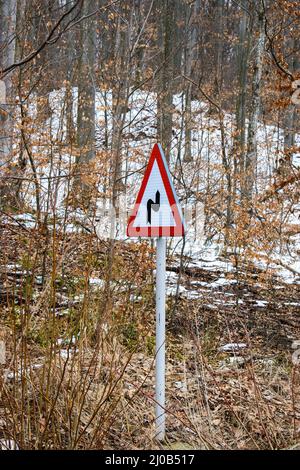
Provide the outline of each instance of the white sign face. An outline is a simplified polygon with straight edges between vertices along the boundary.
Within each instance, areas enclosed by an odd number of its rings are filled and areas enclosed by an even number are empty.
[[[163,152],[160,145],[156,144],[153,149],[150,158],[134,208],[128,224],[127,231],[128,236],[137,237],[141,236],[148,237],[165,237],[184,236],[184,231],[183,218],[179,204]]]
[[[6,86],[4,81],[2,80],[0,80],[0,104],[5,104],[6,102]]]
[[[169,202],[168,198],[158,166],[157,161],[154,161],[147,185],[146,187],[133,224],[133,227],[167,227],[176,225]]]

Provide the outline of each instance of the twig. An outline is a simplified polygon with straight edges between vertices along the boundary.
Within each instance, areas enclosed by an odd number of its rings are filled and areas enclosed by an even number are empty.
[[[65,18],[71,14],[83,0],[77,0],[77,2],[66,12],[62,15],[51,30],[47,37],[37,49],[29,54],[23,59],[17,62],[15,62],[1,71],[1,77],[4,77],[10,72],[16,68],[21,66],[29,62],[41,52],[47,45],[51,44],[51,39],[53,35]]]

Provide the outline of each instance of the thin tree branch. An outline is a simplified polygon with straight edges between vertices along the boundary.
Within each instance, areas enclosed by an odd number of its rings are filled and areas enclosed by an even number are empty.
[[[23,59],[19,61],[12,64],[1,71],[1,78],[5,77],[9,73],[16,68],[21,66],[29,62],[39,54],[47,45],[51,44],[51,39],[55,32],[61,24],[66,17],[67,17],[76,9],[78,5],[82,4],[83,0],[77,0],[75,4],[66,12],[62,15],[53,27],[47,37],[35,51],[33,51],[29,54]]]
[[[197,87],[202,94],[207,100],[211,104],[215,107],[217,108],[220,113],[224,114],[224,112],[220,105],[213,100],[201,87],[200,84],[198,84],[191,79],[192,78],[185,76],[187,75],[182,74],[182,77]]]
[[[264,0],[262,0],[263,9],[263,13],[265,18],[265,35],[268,41],[268,49],[270,52],[272,57],[275,64],[281,72],[291,80],[294,81],[294,77],[292,73],[281,64],[275,52],[274,47],[274,36],[272,39],[269,35],[268,28],[268,17],[267,19],[265,4]]]

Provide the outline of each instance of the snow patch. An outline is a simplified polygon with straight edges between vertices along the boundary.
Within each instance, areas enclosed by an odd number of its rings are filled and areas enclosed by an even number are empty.
[[[223,346],[219,347],[218,351],[221,352],[234,352],[243,349],[247,348],[247,344],[245,343],[229,343]]]

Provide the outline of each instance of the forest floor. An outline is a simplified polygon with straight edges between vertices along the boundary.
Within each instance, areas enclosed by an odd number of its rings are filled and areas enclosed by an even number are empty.
[[[163,445],[154,440],[154,378],[155,310],[153,276],[154,252],[147,243],[115,243],[111,291],[108,297],[106,279],[109,242],[104,242],[89,234],[38,233],[19,222],[3,220],[1,230],[1,288],[0,339],[6,347],[0,363],[1,380],[0,439],[14,439],[20,448],[37,448],[58,447],[58,443],[64,448],[149,449],[164,447],[175,449],[258,449],[288,448],[300,442],[300,371],[294,356],[300,348],[300,282],[287,284],[273,272],[259,268],[252,263],[235,266],[233,260],[219,258],[219,264],[203,268],[186,256],[181,264],[178,255],[169,258],[167,264],[167,371],[166,376],[167,416],[167,439]],[[66,414],[62,409],[73,393],[78,393],[81,382],[70,385],[71,375],[75,375],[75,357],[79,376],[92,377],[88,390],[91,401],[86,400],[80,412],[76,439],[68,428],[72,420],[73,406]],[[55,367],[59,370],[61,393],[70,390],[62,400],[57,396],[51,398],[50,387],[44,393],[46,371],[52,370],[53,350]],[[56,416],[62,432],[57,442],[45,442],[47,426],[54,422],[55,407],[60,408]],[[28,414],[36,412],[33,395],[46,393],[46,401],[30,424],[30,432],[17,423],[30,421]],[[101,344],[95,357],[94,331],[100,319]],[[98,419],[93,405],[101,390]],[[17,404],[17,398],[22,398],[27,406]],[[66,379],[66,389],[61,386]],[[22,358],[25,350],[27,359]]]
[[[256,268],[240,272],[238,280],[232,272],[229,276],[230,284],[224,282],[227,273],[193,268],[182,274],[181,285],[185,287],[185,293],[193,294],[185,298],[180,293],[174,316],[168,324],[167,411],[167,433],[170,446],[186,448],[219,449],[225,448],[240,449],[285,448],[299,441],[300,431],[300,409],[298,403],[300,388],[299,368],[293,368],[292,355],[300,345],[300,285],[284,285],[275,275],[270,278]],[[141,447],[144,437],[139,433],[141,420],[149,426],[153,421],[153,414],[149,408],[149,396],[153,396],[153,359],[139,352],[126,374],[129,384],[135,381],[135,387],[129,386],[130,394],[124,395],[131,413],[131,422],[136,422],[136,444]],[[169,315],[173,310],[174,298],[169,297]],[[142,384],[142,392],[134,394],[138,384]],[[136,402],[139,403],[140,414],[135,416]]]

